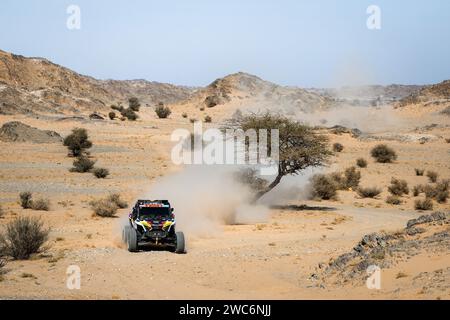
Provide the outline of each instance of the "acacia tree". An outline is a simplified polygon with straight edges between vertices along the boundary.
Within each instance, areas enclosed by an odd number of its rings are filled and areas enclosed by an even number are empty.
[[[92,147],[92,142],[88,138],[87,130],[83,128],[74,128],[71,134],[66,137],[63,142],[64,146],[66,146],[69,150],[69,155],[76,157],[81,156],[85,150]]]
[[[253,128],[259,135],[259,129],[266,129],[268,138],[271,140],[271,129],[279,129],[279,153],[278,172],[274,180],[264,188],[256,193],[254,202],[270,191],[279,184],[284,176],[289,175],[297,175],[302,171],[309,167],[317,167],[325,165],[332,152],[328,149],[328,138],[315,130],[311,127],[280,115],[272,115],[268,113],[261,115],[250,115],[241,117],[233,121],[233,127],[237,127],[245,131]],[[271,145],[267,145],[268,151],[271,155]]]

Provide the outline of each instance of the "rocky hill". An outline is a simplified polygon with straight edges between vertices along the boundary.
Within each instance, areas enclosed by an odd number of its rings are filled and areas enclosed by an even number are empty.
[[[450,80],[446,80],[441,83],[423,87],[422,89],[416,92],[411,94],[403,99],[399,102],[398,106],[401,107],[412,104],[435,104],[450,103]]]
[[[247,110],[258,111],[263,111],[266,109],[288,113],[294,113],[298,111],[307,112],[311,112],[327,106],[330,100],[316,93],[307,91],[297,87],[285,87],[263,80],[256,76],[242,72],[238,72],[216,80],[209,85],[194,92],[191,98],[185,102],[201,107],[211,108],[216,107],[227,107],[227,105],[238,104]]]
[[[98,80],[88,76],[81,75],[69,69],[53,63],[43,58],[29,58],[5,52],[0,50],[0,113],[8,114],[21,113],[69,113],[92,112],[108,109],[110,104],[120,101],[124,102],[130,97],[138,97],[143,105],[152,105],[161,101],[171,103],[188,98],[193,89],[186,87],[141,80],[120,81],[114,80]]]

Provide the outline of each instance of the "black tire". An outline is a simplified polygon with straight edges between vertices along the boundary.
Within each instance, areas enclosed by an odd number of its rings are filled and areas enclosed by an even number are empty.
[[[135,229],[130,227],[128,230],[127,235],[127,247],[129,252],[136,252],[138,248],[137,241],[137,233]]]
[[[176,232],[176,240],[175,253],[185,253],[185,240],[183,232]]]
[[[123,243],[127,244],[128,240],[128,237],[129,229],[131,229],[131,226],[130,225],[126,225],[126,227],[125,225],[122,231],[122,239]]]

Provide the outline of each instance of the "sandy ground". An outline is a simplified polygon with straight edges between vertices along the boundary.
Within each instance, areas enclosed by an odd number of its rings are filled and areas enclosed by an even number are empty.
[[[441,125],[424,133],[436,137],[428,142],[383,140],[398,152],[398,160],[392,164],[376,164],[370,157],[370,148],[381,141],[361,141],[346,135],[330,135],[331,142],[341,142],[346,149],[334,158],[330,171],[343,169],[354,164],[358,157],[365,157],[370,163],[362,172],[361,186],[383,186],[383,192],[379,199],[359,199],[354,191],[340,191],[338,201],[309,201],[294,197],[271,211],[268,220],[257,224],[222,226],[218,232],[205,236],[187,234],[188,254],[179,255],[164,251],[128,252],[120,246],[120,225],[129,210],[121,210],[118,218],[93,218],[88,202],[117,191],[130,203],[144,194],[157,178],[179,169],[170,162],[170,133],[177,127],[191,128],[190,120],[181,118],[181,107],[177,106],[170,119],[156,119],[150,109],[140,111],[141,118],[138,122],[62,120],[42,117],[38,119],[21,116],[0,116],[0,124],[16,119],[37,128],[55,130],[65,137],[74,126],[87,128],[95,147],[91,151],[99,166],[108,168],[112,174],[106,179],[97,179],[90,174],[69,173],[72,161],[63,145],[0,142],[0,202],[6,214],[0,221],[1,226],[20,215],[40,216],[51,229],[49,250],[26,261],[9,261],[0,282],[0,298],[9,299],[47,298],[52,299],[129,299],[133,298],[156,299],[331,299],[340,298],[450,299],[449,277],[439,280],[448,286],[427,290],[424,286],[433,287],[425,281],[413,280],[427,272],[431,273],[450,267],[450,251],[429,253],[425,251],[405,262],[388,269],[382,269],[382,290],[368,290],[364,282],[342,286],[330,284],[317,289],[310,277],[319,264],[350,250],[366,234],[383,230],[395,230],[404,227],[407,221],[423,213],[414,210],[414,197],[406,196],[401,206],[386,205],[387,186],[393,176],[407,180],[410,186],[427,182],[427,178],[415,176],[414,167],[437,171],[442,178],[450,178],[450,146],[443,138],[450,138],[449,120],[430,112],[425,114],[417,109],[402,111],[404,121],[395,133],[406,135],[418,134],[415,128],[437,123]],[[51,212],[23,210],[18,203],[18,193],[27,190],[51,199]],[[81,290],[68,290],[66,284],[68,265],[78,265],[81,269]],[[435,204],[434,210],[450,210],[450,204]],[[224,113],[214,109],[213,119],[225,118]],[[398,278],[399,271],[406,275]]]

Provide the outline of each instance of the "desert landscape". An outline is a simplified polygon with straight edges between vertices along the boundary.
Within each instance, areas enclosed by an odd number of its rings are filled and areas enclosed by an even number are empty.
[[[432,85],[403,85],[305,89],[278,85],[244,72],[223,76],[205,87],[190,87],[140,80],[96,80],[42,58],[31,58],[0,51],[0,232],[5,236],[8,225],[23,217],[40,218],[44,228],[49,228],[48,240],[25,259],[2,253],[0,273],[0,299],[450,299],[450,80]],[[255,203],[249,202],[238,181],[228,178],[228,170],[206,166],[176,166],[171,160],[171,133],[179,127],[192,131],[194,123],[201,121],[204,128],[222,128],[230,119],[265,113],[276,114],[307,125],[328,138],[329,159],[327,164],[284,177],[278,185]],[[184,231],[187,242],[187,254],[179,254],[157,249],[130,253],[120,239],[123,228],[136,199],[170,199],[174,207],[178,228]],[[95,163],[95,169],[78,172],[72,169],[76,158],[69,155],[63,140],[76,128],[85,128],[92,145],[86,157]],[[118,195],[129,205],[113,207],[114,217],[103,217],[95,213],[94,203],[113,194]],[[77,265],[81,271],[81,288],[70,290],[67,286],[67,267]],[[381,288],[367,288],[367,267],[377,265],[381,271]],[[381,162],[372,151],[381,144],[395,155]],[[24,208],[23,192],[31,193],[30,208]],[[160,118],[158,109],[171,111]]]

